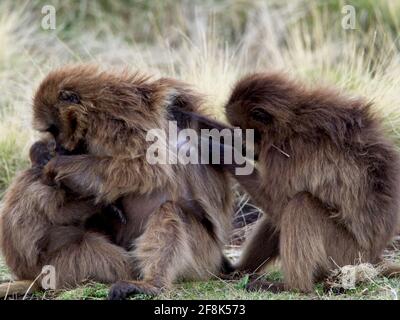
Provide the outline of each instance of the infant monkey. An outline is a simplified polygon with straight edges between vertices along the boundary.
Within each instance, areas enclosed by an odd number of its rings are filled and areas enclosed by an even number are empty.
[[[295,289],[305,292],[311,291],[316,282],[325,279],[334,268],[359,262],[381,263],[383,251],[391,241],[399,221],[400,160],[394,144],[385,137],[384,130],[377,116],[373,112],[370,105],[361,99],[349,98],[332,89],[322,88],[310,89],[279,74],[257,74],[246,77],[237,83],[225,108],[229,122],[242,129],[254,129],[255,136],[256,168],[251,175],[235,176],[256,204],[266,212],[248,241],[236,269],[245,272],[258,272],[274,258],[280,256],[284,277],[284,284],[261,281],[250,282],[249,289],[265,289],[270,290]],[[197,115],[193,117],[205,127],[221,128],[221,124]],[[390,275],[400,272],[400,267],[383,263],[383,274]],[[237,164],[221,164],[220,168],[233,172]]]
[[[31,167],[18,175],[8,189],[4,198],[0,218],[0,246],[7,265],[17,280],[31,280],[38,278],[40,283],[40,276],[43,266],[50,265],[55,268],[56,289],[74,286],[87,280],[92,280],[107,283],[112,283],[118,280],[130,278],[131,274],[127,253],[124,249],[113,244],[106,235],[91,230],[85,225],[88,219],[102,214],[109,215],[110,209],[103,206],[95,204],[92,198],[78,198],[72,193],[61,187],[47,184],[43,179],[43,167],[56,153],[63,153],[60,149],[56,148],[53,141],[47,140],[34,143],[30,150]],[[29,288],[17,285],[23,281],[17,281],[10,286],[6,284],[0,285],[0,296],[10,293],[24,293]],[[14,286],[19,288],[22,292],[15,292]],[[113,211],[120,209],[111,209]]]
[[[32,167],[37,167],[41,169],[53,158],[58,155],[71,155],[76,154],[65,149],[61,146],[56,144],[55,140],[52,137],[41,141],[38,141],[31,146],[29,153],[29,155]],[[122,200],[118,199],[114,204],[104,205],[102,209],[103,216],[106,214],[110,216],[102,220],[98,214],[88,221],[88,225],[98,229],[103,228],[103,231],[110,230],[110,226],[105,225],[112,222],[112,220],[106,221],[113,216],[118,219],[120,223],[125,225],[127,223],[127,219],[122,207]],[[43,183],[50,185],[55,185],[54,179],[50,179],[49,175],[42,174],[41,179]],[[73,193],[76,197],[80,197],[72,190],[68,190],[67,186],[61,184],[63,189],[67,190],[72,195]],[[101,222],[101,226],[97,225]],[[110,236],[113,235],[109,232]],[[92,199],[93,203],[94,199]]]

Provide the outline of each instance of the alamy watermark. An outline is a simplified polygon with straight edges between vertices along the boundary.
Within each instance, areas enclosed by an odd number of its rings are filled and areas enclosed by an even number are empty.
[[[56,28],[56,10],[54,6],[50,5],[44,5],[41,10],[42,15],[44,15],[41,21],[41,25],[44,30],[55,30]]]
[[[27,294],[32,286],[40,279],[40,283],[41,287],[45,290],[55,290],[57,286],[56,277],[56,270],[54,266],[50,265],[44,265],[39,275],[33,280],[31,285],[26,294]],[[8,282],[6,281],[12,282],[12,280],[7,277],[0,277],[0,281],[3,282]]]
[[[50,265],[44,265],[41,272],[42,279],[41,280],[41,287],[46,290],[55,290],[56,288],[56,271],[54,266]]]
[[[347,30],[348,29],[356,29],[356,11],[354,6],[350,5],[347,5],[343,6],[341,11],[344,16],[341,21],[342,28]]]
[[[220,164],[228,165],[235,164],[235,175],[248,175],[252,173],[254,169],[252,162],[254,161],[254,151],[252,147],[254,144],[254,129],[224,129],[220,130],[214,129],[201,129],[200,132],[190,128],[179,130],[176,121],[169,121],[167,131],[160,129],[152,129],[147,132],[146,140],[152,143],[147,150],[146,159],[150,164]]]

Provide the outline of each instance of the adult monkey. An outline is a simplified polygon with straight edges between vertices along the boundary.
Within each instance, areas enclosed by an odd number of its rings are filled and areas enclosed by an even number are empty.
[[[279,255],[282,262],[285,283],[275,283],[259,280],[249,283],[249,289],[265,289],[275,291],[295,289],[305,292],[312,291],[315,282],[324,279],[335,267],[360,262],[381,263],[383,250],[387,247],[395,233],[399,218],[400,161],[394,145],[386,138],[378,117],[372,111],[369,104],[360,99],[349,98],[330,88],[309,89],[279,74],[256,74],[244,78],[236,84],[226,106],[227,117],[230,123],[243,129],[255,129],[256,168],[250,176],[235,176],[258,206],[264,210],[265,214],[254,231],[236,268],[244,272],[256,272]],[[195,114],[186,114],[193,120],[198,121],[203,128],[225,128],[222,124]],[[383,263],[382,274],[389,275],[400,273],[400,266]],[[234,163],[219,166],[233,173],[238,165]],[[220,145],[223,150],[233,151],[227,146]]]
[[[110,208],[95,204],[92,198],[80,198],[71,191],[53,185],[49,185],[43,175],[43,168],[46,164],[57,152],[53,139],[44,139],[33,144],[30,149],[31,167],[18,174],[7,190],[3,200],[0,217],[0,247],[6,263],[14,277],[17,281],[0,285],[0,297],[16,294],[23,294],[39,288],[43,277],[42,271],[44,266],[50,266],[54,267],[53,289],[70,288],[89,280],[107,283],[111,283],[132,276],[132,272],[127,251],[111,242],[106,234],[97,232],[87,225],[88,221],[99,221],[104,217],[110,223],[120,224],[121,222],[111,215]]]
[[[154,80],[137,74],[104,72],[93,66],[82,65],[62,68],[50,73],[39,86],[34,99],[33,114],[35,128],[40,131],[50,132],[61,147],[81,155],[57,156],[44,167],[48,177],[82,195],[95,196],[98,202],[106,204],[121,201],[128,223],[116,233],[116,243],[130,250],[140,280],[122,281],[111,287],[110,299],[120,299],[135,293],[158,294],[162,288],[170,286],[172,282],[180,278],[203,279],[220,272],[221,266],[226,265],[222,252],[231,223],[232,213],[232,198],[229,186],[229,177],[224,173],[202,165],[182,165],[150,164],[146,156],[147,149],[151,144],[146,138],[147,132],[152,129],[168,130],[169,120],[175,120],[176,110],[182,109],[201,113],[200,98],[182,83],[169,79]],[[183,119],[178,119],[178,128],[197,127]],[[159,139],[167,143],[161,135]]]

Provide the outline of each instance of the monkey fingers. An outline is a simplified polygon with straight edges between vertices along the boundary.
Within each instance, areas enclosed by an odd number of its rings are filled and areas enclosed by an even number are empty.
[[[85,163],[83,162],[84,156],[73,156],[58,155],[49,161],[44,168],[43,173],[43,182],[49,185],[62,185],[66,188],[73,191],[78,194],[85,196],[92,196],[87,191],[87,189],[81,184],[84,184],[85,175],[81,174],[81,166],[86,166],[82,170],[86,172],[87,176],[89,171]],[[79,166],[78,160],[82,157],[82,161]]]
[[[177,110],[174,112],[179,114],[180,118],[197,123],[199,129],[200,129],[203,134],[205,129],[210,131],[207,137],[202,137],[202,145],[208,145],[209,151],[208,153],[209,159],[202,159],[204,160],[208,160],[208,163],[213,164],[230,172],[236,175],[236,169],[249,166],[255,167],[254,166],[248,156],[248,151],[253,149],[248,149],[244,141],[238,146],[234,143],[234,139],[230,144],[221,143],[221,137],[222,131],[229,131],[232,137],[236,136],[234,130],[241,130],[238,128],[234,128],[200,114],[181,110]],[[249,156],[253,158],[254,154]]]
[[[56,173],[53,169],[53,168],[49,166],[49,163],[51,163],[51,159],[44,167],[41,174],[40,180],[43,184],[48,186],[60,188],[60,184],[56,179]]]
[[[113,284],[109,291],[108,298],[110,300],[124,300],[133,295],[138,294],[143,294],[152,296],[157,295],[161,292],[161,288],[158,287],[154,284],[142,281],[118,281],[117,283]]]

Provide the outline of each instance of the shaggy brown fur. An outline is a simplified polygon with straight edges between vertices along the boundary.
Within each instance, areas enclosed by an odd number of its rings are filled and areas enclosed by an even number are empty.
[[[56,288],[62,288],[74,286],[87,280],[92,280],[109,283],[128,278],[131,274],[127,251],[111,243],[104,235],[88,230],[85,226],[85,221],[90,217],[101,214],[103,208],[94,204],[93,200],[81,199],[61,188],[50,186],[42,182],[43,167],[55,154],[53,141],[38,141],[31,147],[30,154],[32,166],[18,175],[8,189],[3,200],[2,209],[0,217],[0,246],[7,265],[15,277],[20,280],[32,280],[37,278],[40,284],[40,276],[43,266],[48,265],[54,266],[56,271]],[[16,292],[15,287],[21,282],[11,285],[11,291],[3,285],[5,292]]]
[[[386,139],[378,118],[373,114],[369,104],[360,99],[348,98],[331,89],[309,89],[278,74],[255,74],[238,82],[226,106],[227,117],[232,125],[245,129],[255,129],[255,147],[258,159],[257,168],[251,175],[236,177],[258,206],[266,212],[247,244],[236,269],[247,272],[256,272],[279,255],[281,259],[285,281],[284,285],[257,281],[250,284],[249,289],[296,289],[306,292],[311,291],[315,282],[322,279],[335,267],[360,262],[380,263],[383,251],[394,235],[399,216],[399,188],[400,184],[399,157],[393,144]],[[386,267],[385,274],[400,271],[398,266]],[[233,172],[235,165],[225,165],[226,169]],[[204,119],[205,125],[210,126],[210,120]]]
[[[95,66],[64,67],[49,74],[39,87],[34,100],[34,121],[36,129],[52,133],[59,145],[71,151],[85,154],[70,156],[59,156],[49,162],[45,169],[50,177],[82,195],[95,196],[99,203],[111,203],[121,200],[128,223],[115,232],[115,242],[129,250],[140,280],[116,284],[111,290],[109,297],[115,299],[122,298],[131,293],[157,293],[161,288],[168,287],[172,282],[181,278],[205,279],[219,272],[223,261],[222,248],[226,240],[233,212],[228,176],[209,167],[198,165],[179,165],[151,164],[146,160],[146,150],[153,143],[145,140],[148,129],[168,129],[168,120],[178,120],[178,128],[194,127],[191,123],[175,118],[176,110],[183,109],[202,113],[200,99],[184,85],[171,79],[152,80],[137,74],[101,72]],[[167,144],[167,139],[159,137]]]

